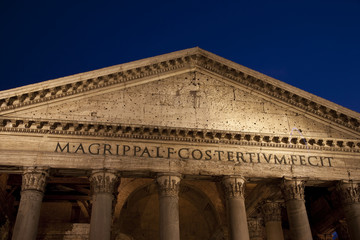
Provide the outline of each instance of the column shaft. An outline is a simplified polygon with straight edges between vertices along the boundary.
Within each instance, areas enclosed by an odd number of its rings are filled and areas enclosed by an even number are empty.
[[[360,192],[359,185],[350,181],[342,181],[338,186],[338,191],[340,192],[343,205],[344,212],[347,225],[349,234],[351,240],[356,240],[360,239]]]
[[[119,183],[119,178],[115,173],[108,171],[103,170],[99,171],[94,171],[90,178],[92,194],[92,211],[90,225],[90,240],[95,240],[99,239],[106,240],[110,240],[111,235],[112,213],[112,205],[114,197],[113,195]]]
[[[347,224],[345,219],[341,219],[340,221],[339,219],[339,224],[337,229],[336,230],[338,234],[339,238],[339,239],[344,240],[350,240],[349,232],[348,229]]]
[[[284,240],[283,231],[281,221],[281,207],[280,203],[268,201],[261,204],[261,211],[263,215],[265,223],[265,228],[267,239],[268,240]]]
[[[304,202],[300,200],[291,200],[286,202],[286,206],[289,222],[291,233],[293,239],[304,240],[312,239],[312,236],[310,227]]]
[[[229,221],[230,229],[230,235],[232,240],[249,240],[249,235],[247,219],[245,204],[244,199],[244,186],[245,182],[244,178],[240,177],[224,177],[223,182],[224,188],[226,193],[227,203]]]
[[[160,219],[159,224],[160,222],[160,240],[180,240],[179,219],[179,214],[178,195],[180,184],[181,179],[179,175],[173,175],[161,174],[157,176],[157,181],[159,189],[159,201]]]
[[[31,168],[27,168],[24,172],[22,178],[22,186],[21,197],[18,211],[15,224],[13,233],[12,240],[35,240],[37,235],[38,226],[39,222],[41,206],[46,182],[47,172],[42,169]]]
[[[285,178],[282,185],[282,190],[284,195],[291,233],[292,240],[312,240],[312,235],[310,226],[306,210],[304,198],[304,182],[296,179],[286,180]]]
[[[267,240],[284,240],[283,234],[283,230],[281,224],[281,222],[270,221],[270,222],[265,223],[265,227],[266,231]]]

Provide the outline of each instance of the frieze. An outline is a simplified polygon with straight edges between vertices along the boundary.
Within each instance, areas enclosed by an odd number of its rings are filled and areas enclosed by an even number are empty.
[[[59,153],[84,154],[89,155],[96,155],[125,156],[138,157],[155,158],[190,160],[219,161],[227,161],[237,163],[255,163],[264,164],[287,165],[299,165],[317,167],[333,167],[333,157],[325,156],[286,154],[276,154],[264,152],[231,151],[229,150],[214,148],[201,149],[192,147],[177,147],[173,146],[169,147],[152,145],[133,145],[129,143],[125,144],[116,144],[100,143],[96,142],[92,143],[73,143],[67,142],[63,143],[57,142],[56,146],[54,146],[54,152]]]
[[[222,76],[275,98],[286,102],[294,106],[305,110],[311,113],[356,131],[360,132],[360,120],[336,110],[315,102],[297,94],[280,88],[262,79],[237,68],[232,67],[210,58],[202,53],[202,50],[197,49],[183,56],[167,60],[117,72],[112,73],[102,76],[81,80],[63,85],[43,89],[36,91],[19,93],[17,95],[0,99],[0,111],[4,111],[52,100],[59,98],[80,94],[93,90],[107,87],[145,77],[154,76],[179,69],[185,69],[192,70],[196,67]]]

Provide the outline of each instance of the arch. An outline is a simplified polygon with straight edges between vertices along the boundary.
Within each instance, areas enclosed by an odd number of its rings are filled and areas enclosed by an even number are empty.
[[[158,231],[159,227],[159,207],[157,187],[154,182],[149,182],[145,185],[143,181],[134,182],[131,184],[133,191],[128,196],[122,205],[122,209],[119,215],[115,218],[114,229],[118,232],[131,236],[136,240],[145,240],[158,239],[159,233]],[[187,181],[183,181],[180,188],[179,195],[179,211],[180,219],[181,239],[202,239],[206,240],[210,239],[223,223],[222,217],[223,213],[218,212],[219,207],[214,206],[214,202],[220,200],[213,196],[212,199],[204,192],[198,188],[202,186],[201,182],[197,186]],[[206,190],[214,190],[215,184]],[[128,189],[131,189],[129,184]]]

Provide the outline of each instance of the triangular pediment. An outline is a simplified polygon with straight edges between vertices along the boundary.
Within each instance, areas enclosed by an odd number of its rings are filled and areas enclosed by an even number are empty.
[[[232,62],[200,49],[194,48],[161,56],[59,79],[6,91],[0,92],[0,113],[3,118],[16,118],[56,120],[79,122],[97,122],[113,124],[130,124],[152,126],[259,133],[284,134],[295,132],[309,136],[336,138],[359,138],[359,114]]]

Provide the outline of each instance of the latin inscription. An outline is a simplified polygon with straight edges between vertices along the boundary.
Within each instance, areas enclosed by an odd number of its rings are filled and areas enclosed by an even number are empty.
[[[136,157],[159,158],[164,158],[168,159],[175,158],[183,160],[228,161],[239,163],[260,163],[284,165],[302,165],[322,167],[332,167],[333,157],[310,155],[298,155],[276,154],[260,152],[251,152],[229,151],[214,149],[198,149],[189,147],[177,148],[171,147],[149,146],[126,145],[95,143],[87,144],[79,143],[73,144],[69,143],[60,143],[58,142],[55,148],[55,152],[62,153],[88,154],[93,155],[103,155],[126,156]]]

